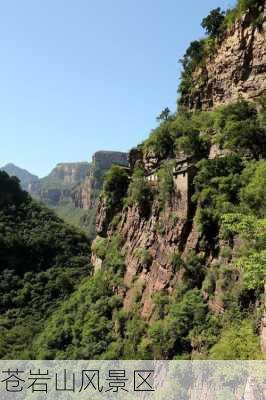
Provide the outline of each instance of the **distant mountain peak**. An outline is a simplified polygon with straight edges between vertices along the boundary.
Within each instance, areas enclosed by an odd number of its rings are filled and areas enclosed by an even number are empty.
[[[24,190],[28,190],[29,186],[30,185],[39,181],[39,180],[38,176],[32,174],[28,171],[25,169],[19,167],[12,163],[7,163],[6,165],[0,168],[0,170],[4,171],[10,176],[16,176],[20,181],[21,186]]]

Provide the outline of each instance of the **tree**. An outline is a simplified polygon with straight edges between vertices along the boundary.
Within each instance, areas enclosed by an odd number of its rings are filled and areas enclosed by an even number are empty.
[[[162,110],[162,111],[156,119],[158,120],[156,121],[166,121],[168,120],[171,113],[170,109],[167,106],[166,108]]]
[[[266,228],[266,219],[257,219],[254,215],[231,214],[227,214],[222,217],[223,223],[223,228],[234,235],[238,233],[245,244],[245,246],[242,245],[241,252],[234,262],[236,267],[242,270],[244,274],[244,283],[247,288],[262,291],[266,276],[266,252],[265,248]]]
[[[184,56],[180,61],[184,69],[184,73],[189,72],[192,68],[193,70],[194,66],[202,60],[204,54],[204,50],[203,41],[193,41],[188,48]]]
[[[221,338],[219,342],[213,346],[210,352],[211,359],[224,360],[230,360],[234,359],[249,360],[260,359],[261,355],[259,347],[259,340],[257,336],[254,332],[250,321],[245,320],[238,326],[234,326],[229,328],[224,331]]]
[[[214,112],[214,126],[217,130],[216,139],[220,146],[236,152],[241,155],[250,155],[257,159],[266,155],[266,131],[261,125],[260,118],[254,104],[244,100],[239,101],[219,108]]]
[[[219,33],[221,29],[221,27],[225,17],[225,13],[226,12],[222,11],[220,7],[217,8],[212,10],[209,15],[202,20],[201,26],[205,29],[207,34],[213,37],[217,36]]]
[[[152,193],[149,185],[145,178],[144,171],[143,169],[138,167],[134,171],[131,182],[128,189],[128,195],[127,202],[131,205],[136,204],[140,207],[142,208],[146,208],[146,207],[152,198]]]
[[[116,205],[120,205],[121,202],[126,193],[128,185],[129,180],[127,172],[124,168],[117,165],[113,165],[106,174],[104,182],[103,189],[105,195],[110,206]]]
[[[159,200],[162,206],[169,202],[173,193],[174,189],[173,173],[173,169],[174,165],[172,161],[167,161],[169,162],[165,162],[163,166],[159,169],[158,173],[159,183],[158,181]]]
[[[174,144],[171,136],[170,129],[170,121],[166,121],[158,127],[152,131],[148,139],[144,143],[143,147],[143,151],[144,155],[152,154],[162,159],[170,155],[173,151]]]
[[[263,5],[263,0],[238,0],[237,8],[242,12],[246,12],[249,9],[253,9],[257,8],[262,5]]]
[[[0,171],[0,206],[1,208],[8,205],[17,205],[22,202],[26,200],[28,196],[26,192],[21,190],[19,180],[18,178],[14,176],[10,177],[9,176],[6,172],[2,171]]]
[[[241,190],[240,197],[243,204],[247,208],[259,217],[266,217],[266,161],[262,160],[261,161],[249,164],[243,172],[243,189]]]

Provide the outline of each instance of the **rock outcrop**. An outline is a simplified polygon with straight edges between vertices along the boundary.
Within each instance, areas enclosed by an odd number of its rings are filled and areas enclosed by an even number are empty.
[[[121,236],[122,248],[121,252],[125,259],[124,290],[124,308],[129,310],[137,297],[143,319],[149,320],[153,319],[154,302],[154,294],[162,291],[171,294],[181,279],[184,270],[175,265],[179,256],[181,265],[183,261],[187,261],[193,251],[202,259],[205,265],[211,266],[220,261],[216,247],[203,242],[195,221],[196,209],[197,205],[191,201],[193,193],[193,179],[195,175],[195,166],[192,159],[188,157],[177,157],[174,161],[173,177],[174,181],[174,188],[168,205],[162,211],[157,200],[153,201],[147,214],[144,217],[138,205],[126,205],[116,216],[116,227],[108,217],[108,209],[103,198],[98,206],[96,225],[97,236],[111,241],[114,231]],[[266,53],[265,38],[266,28],[265,21],[260,29],[250,22],[250,14],[245,14],[225,35],[219,46],[215,55],[207,60],[205,67],[197,70],[194,74],[193,92],[186,98],[182,99],[186,109],[195,109],[210,110],[222,104],[227,104],[242,97],[253,101],[266,90]],[[132,150],[129,154],[129,164],[131,171],[138,165],[144,169],[144,174],[148,182],[152,185],[157,185],[157,171],[162,161],[156,155],[148,154],[143,155],[141,147]],[[217,313],[224,313],[224,304],[220,299],[221,289],[215,282],[214,296],[210,300],[206,294],[210,309]],[[228,152],[219,148],[217,144],[213,144],[209,150],[209,159],[226,156]],[[97,270],[104,264],[98,255],[92,253],[92,262]],[[265,335],[265,321],[262,331],[262,342]],[[145,252],[145,261],[140,256],[140,252]],[[218,243],[218,247],[225,248],[226,244]],[[232,286],[238,277],[232,276]],[[198,275],[200,288],[202,283]],[[265,8],[263,12],[265,18]]]
[[[103,179],[104,175],[109,168],[114,164],[125,166],[129,165],[128,164],[128,157],[127,153],[110,151],[99,151],[94,154],[92,158],[92,162],[88,172],[84,180],[78,185],[74,189],[72,193],[72,197],[76,208],[90,209],[95,208],[99,193],[102,187]]]
[[[266,38],[266,2],[264,6],[263,14],[264,22],[258,26],[251,22],[252,15],[248,13],[235,23],[220,41],[214,54],[205,61],[204,65],[196,70],[192,77],[191,91],[182,97],[181,102],[184,107],[191,109],[199,109],[208,110],[221,105],[237,100],[241,97],[248,100],[254,100],[266,90],[266,48],[265,44]]]
[[[49,205],[56,205],[64,199],[69,198],[71,199],[71,189],[80,182],[84,181],[90,165],[88,162],[78,162],[76,163],[58,163],[48,176],[41,179],[37,176],[30,173],[26,170],[18,167],[11,163],[1,168],[11,176],[15,176],[19,178],[20,182],[22,188],[30,193],[34,197]]]
[[[174,189],[169,207],[165,210],[162,216],[158,202],[153,202],[148,218],[144,217],[137,206],[127,207],[123,209],[118,229],[123,241],[122,253],[125,258],[126,270],[124,278],[125,285],[129,288],[126,292],[124,303],[126,309],[131,307],[133,297],[137,294],[141,299],[143,317],[148,319],[152,316],[153,308],[152,298],[155,293],[164,289],[170,293],[175,286],[180,274],[173,265],[173,256],[178,253],[185,255],[190,250],[187,246],[188,239],[192,240],[191,235],[194,234],[194,241],[198,242],[198,236],[192,228],[194,210],[191,201],[191,194],[194,171],[193,161],[189,158],[183,156],[176,159],[173,173],[174,177]],[[98,206],[96,226],[98,236],[112,236],[112,228],[108,226],[108,217],[104,200]],[[157,181],[149,181],[150,160],[137,160],[145,166],[147,173],[147,180],[152,184]],[[151,262],[144,263],[138,255],[143,250],[151,256]],[[93,253],[92,260],[96,269],[101,265],[101,261]]]
[[[68,202],[72,202],[71,194],[72,192],[72,188],[80,182],[84,180],[90,165],[88,162],[79,162],[75,163],[60,163],[52,170],[50,174],[43,178],[29,185],[28,190],[31,195],[46,204],[51,206],[55,206],[59,205],[63,201]]]
[[[89,168],[89,163],[87,162],[78,162],[74,163],[60,163],[56,165],[56,166],[51,172],[46,179],[55,180],[61,181],[63,184],[72,186],[84,180]]]

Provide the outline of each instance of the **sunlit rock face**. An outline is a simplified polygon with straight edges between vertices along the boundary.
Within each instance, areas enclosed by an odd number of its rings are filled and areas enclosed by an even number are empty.
[[[49,175],[49,178],[62,181],[64,184],[69,185],[73,185],[78,183],[84,179],[88,171],[89,167],[89,163],[87,162],[78,162],[76,163],[61,163],[57,164],[55,168],[53,169]]]
[[[199,109],[208,110],[227,103],[238,100],[241,97],[248,100],[254,100],[262,94],[266,89],[266,22],[259,28],[250,23],[251,15],[245,14],[240,20],[236,22],[220,41],[217,51],[207,60],[204,66],[196,70],[193,77],[192,91],[184,96],[181,100],[184,107],[191,109]],[[266,2],[264,5],[264,20],[266,15]]]
[[[74,203],[76,208],[90,209],[95,208],[99,193],[102,187],[104,175],[107,171],[113,164],[117,164],[123,166],[128,166],[128,154],[123,152],[103,151],[99,151],[94,154],[92,158],[92,162],[84,180],[78,185],[74,189],[72,193]]]

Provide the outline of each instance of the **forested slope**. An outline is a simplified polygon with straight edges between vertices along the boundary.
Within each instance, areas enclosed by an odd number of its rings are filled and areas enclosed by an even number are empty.
[[[84,276],[88,276],[91,271],[89,264],[89,242],[85,235],[67,225],[52,212],[32,199],[26,192],[22,191],[16,178],[11,178],[4,172],[0,172],[0,326],[0,353],[2,358],[32,358],[32,338],[45,327],[46,319],[63,299],[70,295]]]

